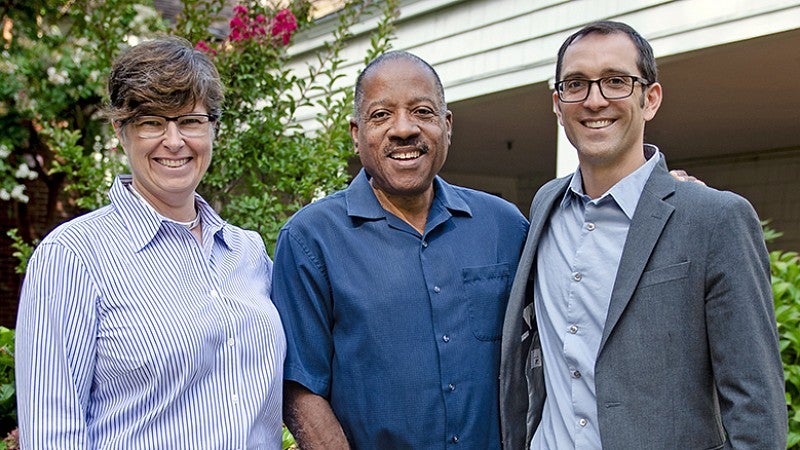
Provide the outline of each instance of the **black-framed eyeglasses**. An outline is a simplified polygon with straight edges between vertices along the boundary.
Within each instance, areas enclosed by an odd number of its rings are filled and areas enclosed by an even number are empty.
[[[179,133],[185,137],[203,137],[209,134],[210,125],[218,119],[218,116],[207,114],[192,113],[172,117],[157,115],[148,115],[138,116],[123,120],[122,124],[130,125],[136,133],[137,136],[143,139],[149,139],[162,137],[166,132],[168,122],[172,121],[176,122]]]
[[[646,86],[650,84],[647,80],[633,75],[616,75],[594,79],[572,78],[559,81],[554,85],[560,101],[566,103],[577,103],[585,101],[588,97],[591,89],[591,85],[597,83],[601,95],[607,100],[618,100],[626,98],[632,95],[636,83]]]

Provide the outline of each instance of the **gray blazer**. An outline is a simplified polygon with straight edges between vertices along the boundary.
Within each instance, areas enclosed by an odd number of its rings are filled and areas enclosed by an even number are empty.
[[[716,449],[720,448],[785,449],[788,421],[784,393],[784,383],[771,290],[769,261],[758,218],[750,204],[739,195],[673,179],[661,162],[647,181],[633,218],[621,258],[596,363],[596,389],[600,435],[604,449]],[[560,202],[571,177],[550,181],[537,192],[530,209],[531,227],[513,286],[504,323],[500,376],[501,431],[505,449],[526,450],[541,417],[545,393],[542,359],[532,300],[535,252],[553,207]]]

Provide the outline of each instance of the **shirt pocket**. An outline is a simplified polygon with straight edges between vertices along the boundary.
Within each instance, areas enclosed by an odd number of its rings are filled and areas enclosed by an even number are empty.
[[[510,287],[512,279],[511,265],[506,262],[487,266],[463,268],[462,273],[465,295],[467,299],[470,326],[474,336],[480,341],[495,341],[501,339],[503,319],[510,292]]]

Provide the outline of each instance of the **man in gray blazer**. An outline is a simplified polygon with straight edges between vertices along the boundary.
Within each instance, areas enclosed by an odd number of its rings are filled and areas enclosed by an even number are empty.
[[[500,375],[501,429],[505,449],[714,449],[721,448],[782,449],[786,447],[787,419],[783,378],[771,292],[768,256],[757,216],[748,202],[735,194],[675,180],[667,171],[663,156],[655,146],[644,144],[644,124],[655,116],[663,96],[651,47],[632,27],[616,22],[597,22],[570,36],[559,50],[553,108],[577,152],[580,166],[573,175],[549,182],[539,190],[532,202],[530,231],[512,289],[504,324]]]

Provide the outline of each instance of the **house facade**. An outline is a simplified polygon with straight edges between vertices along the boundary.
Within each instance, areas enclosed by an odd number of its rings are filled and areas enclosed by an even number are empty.
[[[770,247],[785,250],[800,250],[800,76],[800,1],[776,0],[690,0],[668,1],[638,0],[402,0],[392,48],[410,51],[432,64],[442,78],[449,108],[454,113],[454,135],[449,157],[441,175],[450,182],[492,192],[516,204],[526,214],[536,189],[552,177],[570,174],[577,165],[577,157],[553,114],[551,97],[557,50],[566,37],[589,22],[606,19],[628,22],[650,41],[658,61],[665,99],[655,119],[647,124],[645,141],[657,145],[666,156],[669,166],[686,170],[715,188],[737,192],[752,202],[761,218],[771,220],[771,226],[785,234]],[[348,76],[340,82],[352,86],[369,44],[368,36],[378,23],[374,16],[354,27],[355,37],[345,54]],[[298,38],[291,50],[298,68],[311,61],[335,26],[335,20],[322,20],[316,28]]]

